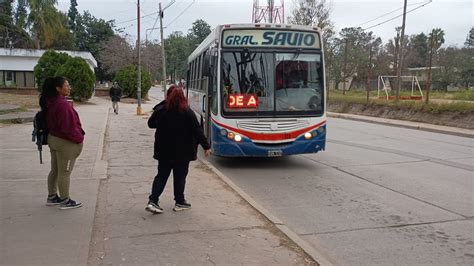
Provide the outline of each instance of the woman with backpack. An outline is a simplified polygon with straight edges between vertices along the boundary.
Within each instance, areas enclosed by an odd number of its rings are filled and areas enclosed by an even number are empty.
[[[42,111],[46,111],[46,121],[49,132],[47,140],[51,155],[51,169],[48,178],[48,191],[47,206],[58,205],[60,209],[71,209],[81,207],[82,203],[72,200],[69,195],[70,180],[70,176],[77,158],[82,151],[85,132],[82,128],[78,113],[74,109],[71,103],[67,101],[66,96],[70,95],[70,87],[68,81],[62,77],[50,77],[45,80],[43,85],[39,103]]]
[[[164,103],[164,108],[156,108],[153,113],[148,122],[149,128],[156,128],[155,141],[154,158],[158,160],[158,172],[154,179],[151,194],[149,197],[149,201],[145,209],[152,213],[162,213],[163,211],[159,204],[159,198],[164,189],[171,172],[173,170],[174,196],[175,204],[174,211],[180,211],[190,209],[191,205],[185,198],[184,194],[186,179],[188,173],[189,163],[197,159],[197,147],[199,143],[203,148],[206,156],[210,156],[210,146],[200,126],[194,113],[189,107],[182,89],[173,84]]]

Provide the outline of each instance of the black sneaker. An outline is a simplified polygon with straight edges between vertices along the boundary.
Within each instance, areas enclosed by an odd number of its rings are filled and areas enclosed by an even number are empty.
[[[191,204],[185,201],[181,203],[176,203],[174,208],[172,209],[177,212],[177,211],[181,211],[186,210],[191,208]]]
[[[82,203],[78,202],[75,201],[69,198],[66,199],[60,202],[59,210],[60,209],[64,210],[68,209],[72,209],[82,207]]]
[[[157,204],[159,203],[156,203],[149,201],[145,209],[145,210],[150,212],[154,214],[156,214],[163,213],[163,209]]]
[[[50,195],[47,197],[47,201],[46,205],[49,206],[59,205],[61,201],[60,197],[56,194],[52,194],[54,195]]]

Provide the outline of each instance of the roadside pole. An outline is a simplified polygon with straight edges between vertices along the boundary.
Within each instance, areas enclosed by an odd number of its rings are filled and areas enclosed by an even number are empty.
[[[163,18],[164,14],[162,9],[161,2],[159,4],[160,28],[161,40],[161,44],[162,60],[163,82],[163,85],[164,99],[166,99],[167,92],[166,91],[166,63],[165,48],[165,44],[163,34]]]
[[[136,112],[137,116],[142,114],[141,101],[141,54],[140,31],[140,0],[137,0],[137,20],[138,18],[137,25],[137,50],[138,56],[137,54],[138,59],[137,80],[137,100],[138,104]]]
[[[401,74],[402,68],[403,54],[404,42],[405,26],[406,16],[407,0],[404,0],[404,9],[403,13],[402,26],[400,40],[399,48],[398,57],[397,78],[396,102],[397,103],[398,103],[400,99],[401,81]]]

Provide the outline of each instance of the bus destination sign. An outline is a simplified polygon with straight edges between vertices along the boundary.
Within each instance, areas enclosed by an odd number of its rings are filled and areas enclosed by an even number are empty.
[[[223,40],[222,47],[271,47],[278,48],[282,47],[287,48],[305,48],[320,49],[321,47],[318,33],[314,32],[281,30],[275,29],[240,29],[236,30],[225,30],[223,33]]]

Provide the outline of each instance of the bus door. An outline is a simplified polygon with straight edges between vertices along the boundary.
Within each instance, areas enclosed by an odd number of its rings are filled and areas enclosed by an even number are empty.
[[[212,89],[213,85],[213,81],[211,67],[210,56],[206,55],[204,58],[202,76],[203,74],[203,84],[204,92],[202,100],[202,112],[203,114],[201,118],[202,119],[201,123],[202,123],[204,133],[210,143],[211,137],[211,103],[213,96],[213,91]]]

